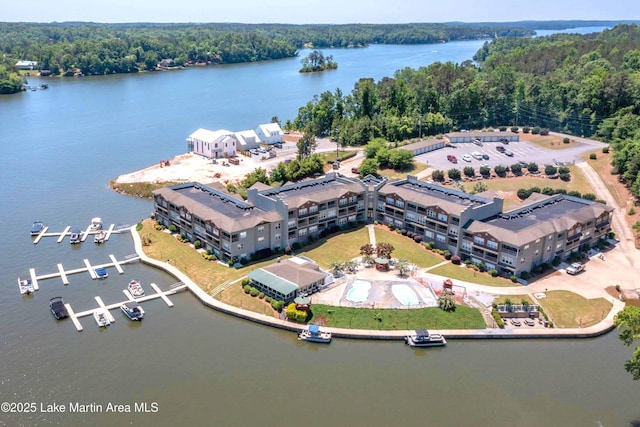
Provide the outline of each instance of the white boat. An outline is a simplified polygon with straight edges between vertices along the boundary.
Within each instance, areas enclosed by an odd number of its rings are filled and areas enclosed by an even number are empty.
[[[31,280],[32,279],[22,279],[18,278],[19,289],[21,294],[27,294],[27,295],[32,293],[36,290],[35,289]]]
[[[80,230],[72,230],[71,232],[70,239],[70,243],[73,244],[77,244],[81,243],[82,239],[82,234]]]
[[[131,280],[128,285],[128,289],[131,294],[134,298],[138,298],[143,296],[145,295],[145,291],[137,280]]]
[[[98,326],[99,327],[105,327],[109,326],[111,322],[110,321],[105,310],[103,309],[96,309],[93,314],[95,319]]]
[[[444,337],[440,334],[436,333],[430,333],[426,330],[416,330],[416,335],[409,335],[405,337],[405,343],[413,347],[429,347],[442,346],[446,345],[446,341]]]
[[[330,343],[332,338],[331,332],[321,331],[318,325],[309,325],[307,329],[300,332],[298,336],[299,341],[300,340],[321,343]]]
[[[134,301],[130,301],[121,305],[121,309],[128,318],[133,321],[141,321],[144,317],[144,311],[138,303]]]
[[[35,221],[32,226],[31,233],[30,231],[31,236],[36,236],[40,234],[43,230],[45,228],[45,224],[43,222],[39,221]]]
[[[91,220],[91,223],[89,227],[89,231],[97,231],[102,229],[102,222],[101,218],[97,217],[96,217]]]
[[[98,230],[94,237],[94,243],[99,244],[104,243],[104,242],[106,238],[106,234],[107,234],[105,230]]]
[[[108,277],[108,273],[106,269],[103,267],[99,267],[94,269],[95,274],[97,279],[105,279]]]

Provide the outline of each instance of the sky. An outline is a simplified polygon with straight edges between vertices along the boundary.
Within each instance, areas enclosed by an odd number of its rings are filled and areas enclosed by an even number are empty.
[[[322,23],[338,24],[345,23],[396,23],[419,22],[496,22],[530,20],[640,20],[640,2],[636,0],[321,0],[157,0],[100,0],[96,1],[76,0],[35,0],[24,2],[5,0],[0,6],[0,22],[46,22],[81,21],[104,22],[231,22],[254,23],[291,23],[295,24]]]

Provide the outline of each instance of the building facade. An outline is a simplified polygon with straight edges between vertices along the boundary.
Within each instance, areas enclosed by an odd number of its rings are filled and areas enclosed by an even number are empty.
[[[351,224],[376,221],[415,233],[439,248],[477,264],[483,263],[487,269],[495,269],[503,276],[516,275],[559,257],[564,259],[573,252],[592,246],[609,234],[613,209],[600,203],[565,195],[545,196],[534,193],[524,206],[503,213],[503,200],[499,197],[486,198],[423,182],[412,176],[393,182],[368,176],[364,179],[350,178],[330,172],[326,176],[274,188],[261,184],[248,189],[246,201],[198,183],[182,184],[154,191],[156,221],[168,227],[173,226],[191,241],[201,240],[202,246],[223,260],[238,260],[264,250],[281,250],[296,243],[303,244],[324,231]]]
[[[235,157],[238,142],[233,132],[228,131],[223,129],[215,131],[200,128],[187,138],[188,146],[188,151],[192,152],[211,159]]]
[[[453,132],[444,134],[444,137],[451,143],[469,143],[476,139],[482,142],[497,142],[501,140],[514,141],[519,141],[519,134],[508,131],[500,132],[502,131],[497,131],[493,132]]]
[[[255,131],[262,143],[266,144],[271,145],[278,143],[282,143],[284,138],[284,133],[278,123],[270,123],[266,124],[262,124],[257,127]]]

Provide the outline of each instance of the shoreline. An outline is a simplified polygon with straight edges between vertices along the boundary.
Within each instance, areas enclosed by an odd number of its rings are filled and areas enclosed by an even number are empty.
[[[619,302],[614,304],[611,310],[603,320],[595,325],[586,328],[542,329],[532,330],[494,329],[474,329],[438,330],[448,339],[525,339],[594,338],[606,334],[615,328],[613,321],[616,313],[625,306]],[[151,258],[144,253],[141,240],[135,226],[131,226],[131,233],[136,253],[140,256],[141,262],[163,270],[187,285],[189,291],[207,307],[238,318],[273,327],[298,333],[305,329],[308,325],[294,323],[228,305],[212,297],[199,286],[187,275],[175,267],[164,262]],[[322,327],[337,337],[342,338],[378,340],[403,340],[406,335],[412,334],[415,330],[362,330],[326,327]],[[617,307],[620,303],[623,307]]]

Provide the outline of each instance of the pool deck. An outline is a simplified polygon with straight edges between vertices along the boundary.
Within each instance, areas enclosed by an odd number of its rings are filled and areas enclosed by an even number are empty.
[[[535,339],[580,338],[588,338],[602,335],[614,329],[614,318],[617,313],[624,308],[624,302],[614,300],[612,309],[604,319],[596,325],[584,328],[567,328],[561,329],[555,328],[533,329],[493,329],[469,330],[438,330],[448,339]],[[308,326],[291,322],[227,305],[214,298],[197,285],[193,280],[174,266],[161,261],[150,258],[143,251],[141,239],[133,226],[131,232],[135,249],[143,262],[161,269],[172,275],[185,284],[191,292],[206,306],[224,313],[265,325],[295,332],[300,332]],[[403,340],[404,336],[413,334],[415,330],[360,330],[325,327],[323,329],[332,332],[333,336],[343,338],[392,340]],[[346,282],[334,287],[331,291],[342,289],[343,294],[347,284]]]

